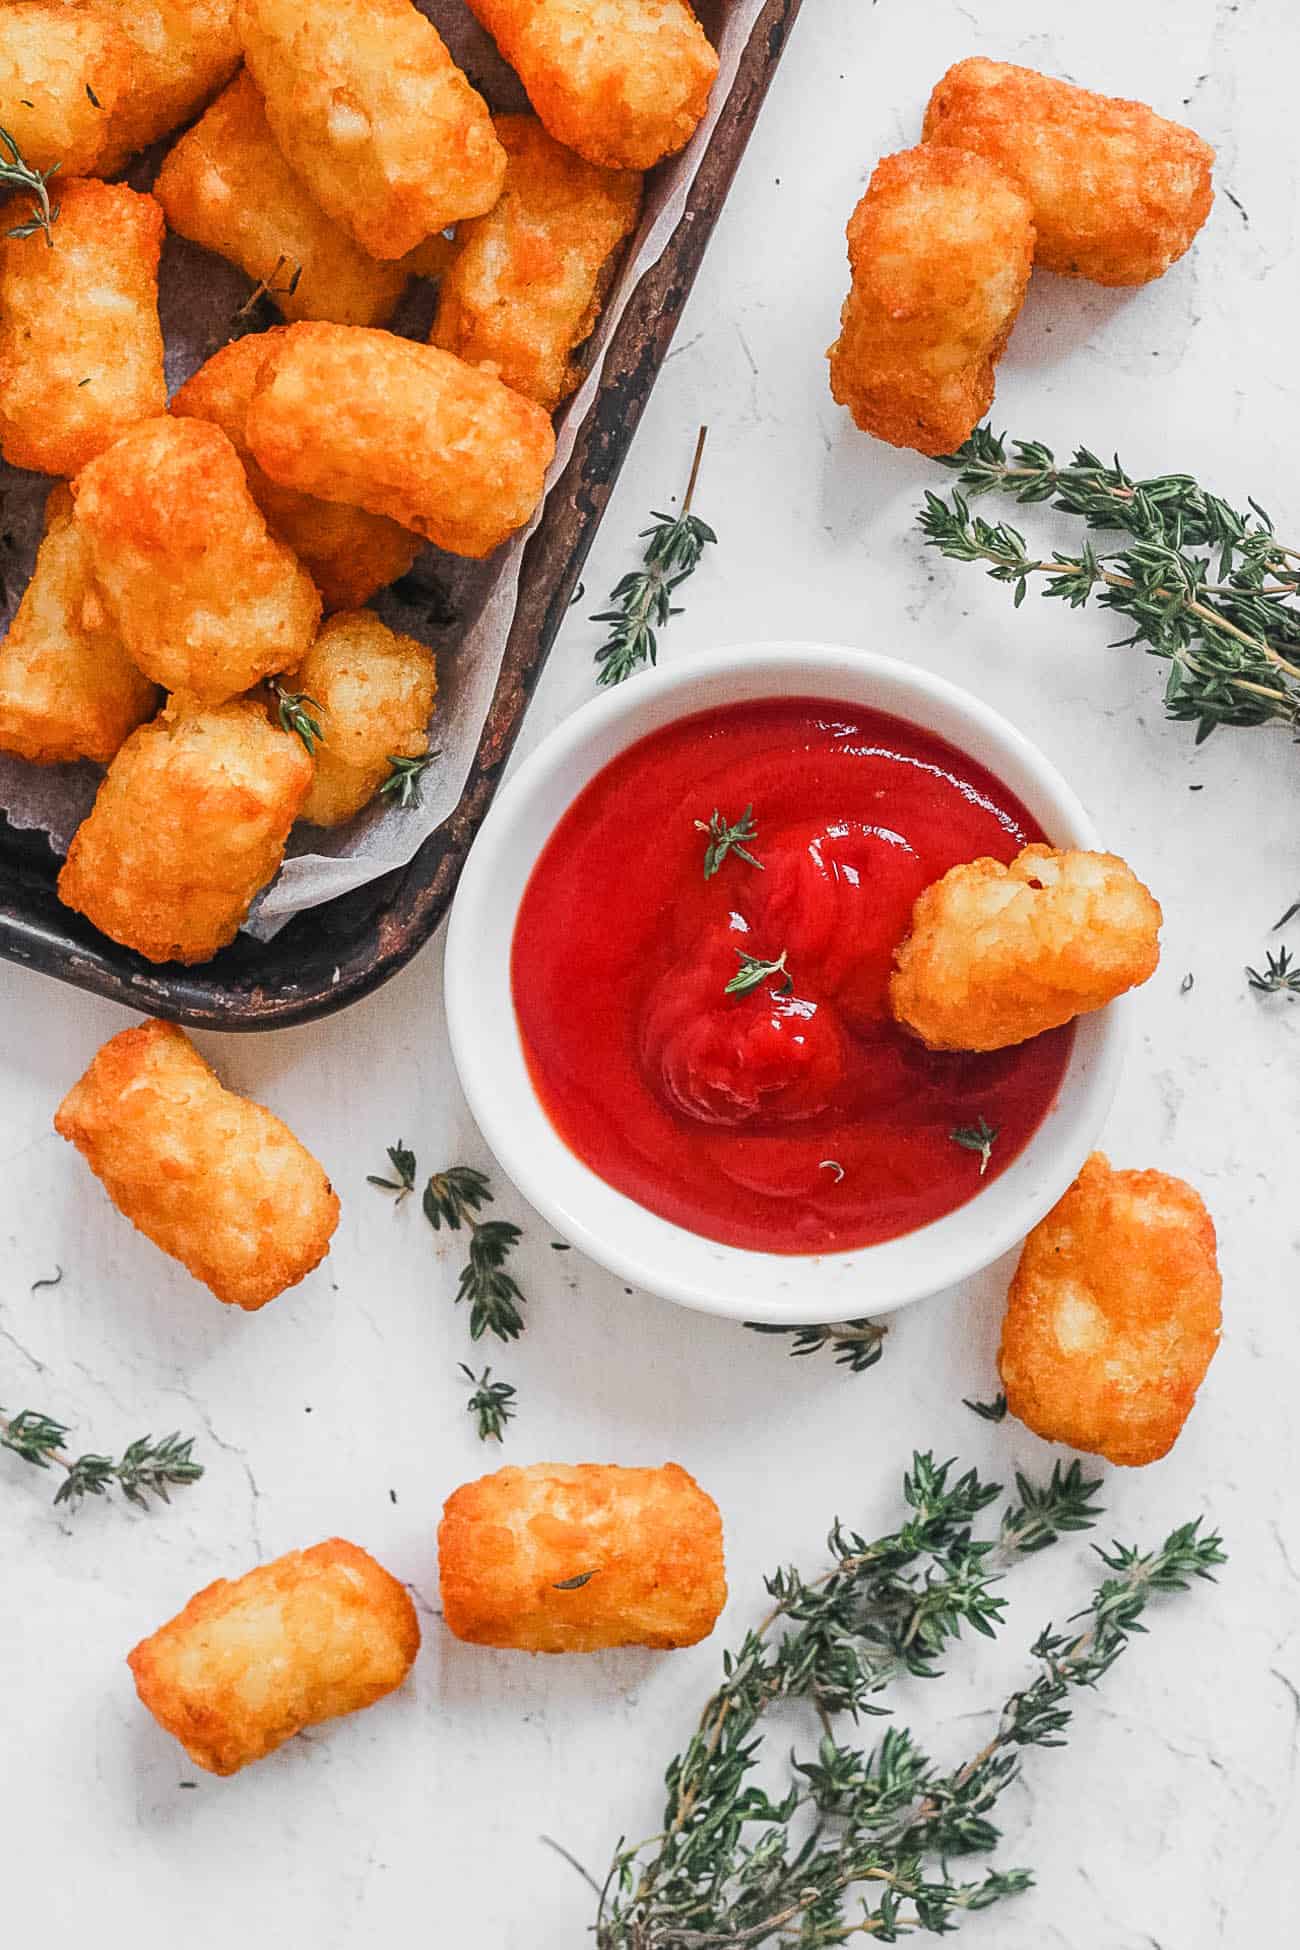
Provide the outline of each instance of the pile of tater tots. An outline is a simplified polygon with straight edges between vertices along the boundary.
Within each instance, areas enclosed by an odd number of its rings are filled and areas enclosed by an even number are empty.
[[[407,571],[425,541],[460,557],[485,558],[533,517],[555,447],[551,416],[581,380],[580,356],[641,206],[643,172],[686,144],[707,107],[718,59],[685,0],[468,0],[518,74],[535,112],[494,115],[413,0],[0,0],[0,125],[28,171],[49,176],[47,222],[25,188],[0,207],[0,452],[12,466],[55,478],[34,573],[0,649],[0,749],[42,766],[87,759],[108,769],[59,879],[60,898],[111,938],[155,962],[202,963],[231,941],[280,863],[294,822],[330,827],[346,822],[427,751],[436,684],[433,652],[365,607]],[[158,261],[168,229],[239,266],[286,323],[231,338],[168,401],[158,303]],[[440,281],[427,344],[385,330],[413,277]],[[143,150],[178,131],[146,193],[114,180]]]

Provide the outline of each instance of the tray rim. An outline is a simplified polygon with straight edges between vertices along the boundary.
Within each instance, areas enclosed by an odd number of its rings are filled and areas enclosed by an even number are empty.
[[[424,947],[445,917],[473,837],[487,814],[617,479],[803,0],[767,0],[753,28],[698,170],[685,211],[659,260],[641,278],[611,339],[601,385],[579,431],[569,462],[548,493],[543,517],[524,551],[516,610],[492,704],[460,802],[406,864],[355,892],[306,911],[267,944],[241,942],[196,969],[150,963],[107,939],[58,903],[52,886],[60,861],[43,836],[16,832],[0,814],[0,842],[27,859],[0,859],[0,957],[134,1009],[192,1027],[230,1033],[248,1033],[302,1024],[339,1012],[393,978]],[[370,909],[356,943],[322,959],[313,984],[258,982],[255,969],[316,926],[328,935],[332,921],[359,909]],[[545,588],[539,615],[528,597]]]

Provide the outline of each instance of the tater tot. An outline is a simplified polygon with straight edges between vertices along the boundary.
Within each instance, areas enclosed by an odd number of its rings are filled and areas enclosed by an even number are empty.
[[[109,154],[100,162],[101,173],[115,173],[136,153],[191,119],[235,73],[241,55],[234,20],[234,0],[111,0],[109,11],[131,45],[131,82],[111,119]]]
[[[1039,1435],[1132,1467],[1156,1460],[1170,1451],[1188,1416],[1219,1341],[1222,1288],[1213,1222],[1197,1192],[1182,1180],[1159,1171],[1115,1171],[1100,1153],[1092,1155],[1070,1190],[1028,1237],[1010,1288],[998,1362],[1010,1412]]]
[[[88,549],[74,519],[71,491],[62,483],[52,491],[45,510],[45,531],[32,578],[0,646],[0,749],[43,765],[84,759],[107,764],[133,729],[153,715],[160,695],[126,653],[93,582]]]
[[[429,751],[428,725],[436,690],[436,667],[433,652],[415,638],[393,632],[371,611],[334,616],[324,627],[292,681],[295,691],[308,694],[316,703],[323,736],[315,752],[315,777],[300,814],[302,821],[325,828],[339,825],[357,814],[392,775],[390,757],[416,758]]]
[[[547,1464],[504,1468],[456,1490],[447,1501],[439,1531],[440,1581],[446,1625],[455,1636],[471,1643],[536,1652],[590,1652],[627,1644],[669,1649],[693,1645],[710,1634],[726,1600],[722,1526],[717,1506],[684,1469],[671,1463],[658,1468]]]
[[[421,546],[419,538],[392,520],[359,508],[323,501],[279,485],[262,471],[246,442],[246,421],[259,370],[283,335],[279,328],[232,341],[211,357],[172,397],[171,413],[208,421],[220,427],[233,444],[245,468],[248,488],[273,533],[293,551],[316,585],[326,611],[358,609],[409,570]]]
[[[1056,849],[1038,843],[1024,848],[1009,865],[986,857],[955,867],[918,896],[909,934],[898,949],[889,998],[894,1016],[932,1049],[984,1051],[1012,1046],[1099,1008],[1152,976],[1159,959],[1160,906],[1124,861],[1114,854]]]
[[[130,736],[112,761],[89,814],[74,836],[58,882],[59,898],[109,937],[154,962],[202,963],[234,939],[257,893],[274,877],[283,856],[285,842],[312,781],[312,762],[300,739],[272,723],[262,700],[243,699],[193,711],[171,709]]]
[[[931,455],[950,453],[965,440],[993,401],[994,371],[1024,299],[1032,262],[1034,231],[1029,203],[1012,180],[984,159],[950,149],[918,148],[882,159],[847,227],[852,286],[843,309],[840,339],[830,348],[831,391],[837,402],[849,408],[858,427],[891,444]]]
[[[533,107],[552,136],[594,164],[608,168],[644,171],[686,145],[705,113],[718,68],[717,55],[685,0],[469,0],[470,9],[492,36],[522,81]]]
[[[319,203],[373,258],[398,259],[448,224],[491,208],[499,195],[506,159],[493,133],[487,106],[454,62],[432,23],[407,0],[238,0],[238,19],[248,67],[265,100],[268,120],[284,155]]]
[[[287,1127],[271,1111],[225,1088],[182,1030],[164,1021],[150,1020],[116,1035],[102,1047],[55,1113],[55,1130],[79,1149],[118,1210],[163,1251],[176,1259],[223,1302],[253,1312],[302,1279],[324,1259],[338,1219],[339,1202],[323,1169]]]
[[[275,1750],[304,1729],[372,1705],[402,1684],[420,1648],[420,1633],[412,1601],[406,1589],[361,1548],[336,1537],[304,1551],[291,1552],[232,1581],[219,1580],[195,1595],[178,1615],[130,1652],[128,1659],[140,1699],[164,1729],[178,1739],[193,1762],[211,1773],[226,1777]]]
[[[451,354],[376,330],[314,323],[290,326],[261,369],[247,419],[247,438],[256,460],[272,479],[308,495],[358,506],[391,518],[454,554],[483,558],[530,518],[542,496],[546,471],[555,451],[554,431],[544,409]]]
[[[602,278],[614,252],[635,226],[640,209],[641,179],[637,173],[599,169],[554,141],[532,115],[499,116],[494,124],[509,159],[503,196],[491,213],[459,225],[455,257],[442,282],[431,342],[497,374],[504,382],[551,411],[578,386],[582,368],[570,355],[587,339],[598,316]]]
[[[128,40],[103,6],[63,4],[63,0],[8,0],[0,29],[0,125],[12,136],[28,166],[43,172],[57,167],[63,179],[92,173],[107,149],[111,115],[130,82],[131,60]],[[57,184],[50,194],[58,199]]]
[[[244,470],[233,444],[220,428],[200,419],[161,416],[134,427],[76,478],[77,517],[91,548],[96,578],[127,649],[143,671],[166,689],[216,703],[248,690],[265,675],[296,666],[313,640],[321,612],[320,598],[309,576],[288,548],[272,536],[247,486]]]
[[[1016,179],[1031,202],[1036,230],[1035,262],[1050,270],[1115,286],[1139,285],[1161,276],[1188,249],[1212,207],[1214,150],[1191,130],[1162,118],[1144,104],[1097,94],[1030,69],[976,57],[955,64],[934,88],[924,124],[924,141],[978,153]]]
[[[59,185],[59,215],[49,240],[39,231],[25,238],[0,236],[0,449],[11,465],[56,475],[72,475],[134,422],[162,411],[166,398],[156,273],[166,224],[156,199],[125,187],[82,178]],[[28,215],[20,198],[0,209],[0,233]]]
[[[153,189],[174,231],[233,262],[266,287],[269,297],[288,320],[321,319],[365,325],[382,324],[390,317],[409,279],[404,265],[380,263],[363,252],[348,233],[326,215],[285,161],[272,135],[255,85],[245,71],[223,93],[167,156]]]

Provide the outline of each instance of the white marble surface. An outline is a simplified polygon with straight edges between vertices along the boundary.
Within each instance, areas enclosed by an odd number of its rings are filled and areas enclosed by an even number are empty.
[[[1,965],[0,1402],[59,1413],[94,1447],[178,1425],[198,1437],[207,1479],[157,1515],[93,1506],[69,1524],[49,1507],[50,1483],[0,1454],[5,1757],[0,1883],[5,1934],[47,1946],[218,1945],[458,1943],[494,1950],[566,1950],[585,1941],[590,1892],[537,1837],[552,1834],[601,1874],[619,1834],[653,1828],[659,1775],[731,1642],[759,1610],[761,1571],[787,1558],[815,1568],[831,1515],[884,1526],[907,1452],[930,1444],[1000,1472],[1047,1465],[1051,1452],[1012,1424],[989,1429],[960,1405],[987,1392],[1006,1267],[901,1319],[881,1368],[861,1379],[636,1294],[569,1254],[503,1185],[499,1209],[526,1226],[527,1339],[490,1359],[521,1391],[508,1456],[683,1461],[715,1492],[726,1515],[733,1598],[717,1640],[688,1654],[537,1663],[449,1643],[435,1615],[434,1524],[442,1495],[492,1462],[464,1415],[465,1320],[452,1307],[457,1254],[363,1183],[401,1135],[426,1165],[485,1158],[448,1066],[437,944],[381,994],[319,1028],[206,1046],[232,1083],[272,1103],[329,1165],[345,1206],[327,1267],[257,1318],[224,1311],[119,1220],[49,1124],[58,1097],[123,1013]],[[1300,1007],[1248,995],[1241,972],[1299,886],[1296,752],[1282,733],[1226,733],[1201,751],[1161,718],[1157,669],[1136,652],[1107,649],[1107,624],[1032,601],[1014,616],[1004,592],[922,551],[911,515],[934,469],[858,437],[828,398],[823,360],[845,284],[841,228],[875,157],[914,139],[928,86],[950,61],[975,50],[1027,61],[1183,113],[1220,147],[1220,197],[1195,254],[1154,289],[1130,295],[1038,280],[1001,372],[996,419],[1023,434],[1120,450],[1136,469],[1183,467],[1300,523],[1294,468],[1297,169],[1290,84],[1300,40],[1291,0],[954,4],[809,0],[586,575],[594,597],[627,566],[641,517],[677,489],[701,418],[713,429],[699,504],[723,534],[665,648],[674,659],[715,642],[783,633],[873,643],[967,681],[1047,748],[1166,904],[1165,963],[1140,1000],[1140,1036],[1106,1139],[1116,1160],[1182,1171],[1202,1187],[1219,1222],[1227,1287],[1225,1344],[1172,1458],[1106,1483],[1111,1528],[1145,1540],[1199,1510],[1222,1526],[1233,1558],[1220,1586],[1180,1602],[1081,1710],[1067,1751],[1036,1756],[1008,1803],[1007,1859],[1035,1865],[1039,1889],[968,1926],[966,1941],[1011,1950],[1269,1950],[1295,1928],[1300,1526],[1296,1503],[1297,1205],[1291,1189],[1300,1098]],[[410,1685],[384,1706],[301,1741],[229,1784],[199,1775],[136,1705],[122,1655],[205,1581],[336,1531],[368,1545],[418,1591],[427,1641]],[[967,1655],[918,1703],[943,1752],[966,1752],[1041,1620],[1080,1601],[1089,1576],[1080,1551],[1052,1554],[1018,1573],[1005,1640]],[[593,601],[573,613],[535,703],[525,747],[590,693]]]

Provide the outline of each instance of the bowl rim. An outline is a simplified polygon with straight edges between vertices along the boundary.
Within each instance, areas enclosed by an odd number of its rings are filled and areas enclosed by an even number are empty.
[[[1119,1083],[1131,1017],[1128,997],[1076,1020],[1074,1046],[1057,1098],[1021,1155],[983,1191],[924,1227],[878,1244],[820,1255],[767,1254],[706,1239],[643,1207],[592,1172],[551,1125],[530,1081],[510,991],[509,950],[520,900],[534,865],[564,811],[605,765],[661,726],[712,708],[774,695],[839,697],[913,721],[967,752],[1027,802],[1054,843],[1093,849],[1100,844],[1091,816],[1055,766],[1018,728],[978,697],[919,665],[855,646],[785,638],[690,653],[586,702],[552,730],[501,787],[469,854],[450,916],[445,959],[445,1009],[451,1051],[469,1108],[501,1168],[527,1200],[570,1243],[631,1285],[695,1310],[734,1319],[793,1326],[892,1312],[970,1278],[1017,1245],[1066,1190],[1093,1147]],[[559,792],[558,809],[533,819],[534,801]],[[504,930],[504,967],[483,943]],[[732,685],[731,696],[699,695]]]

